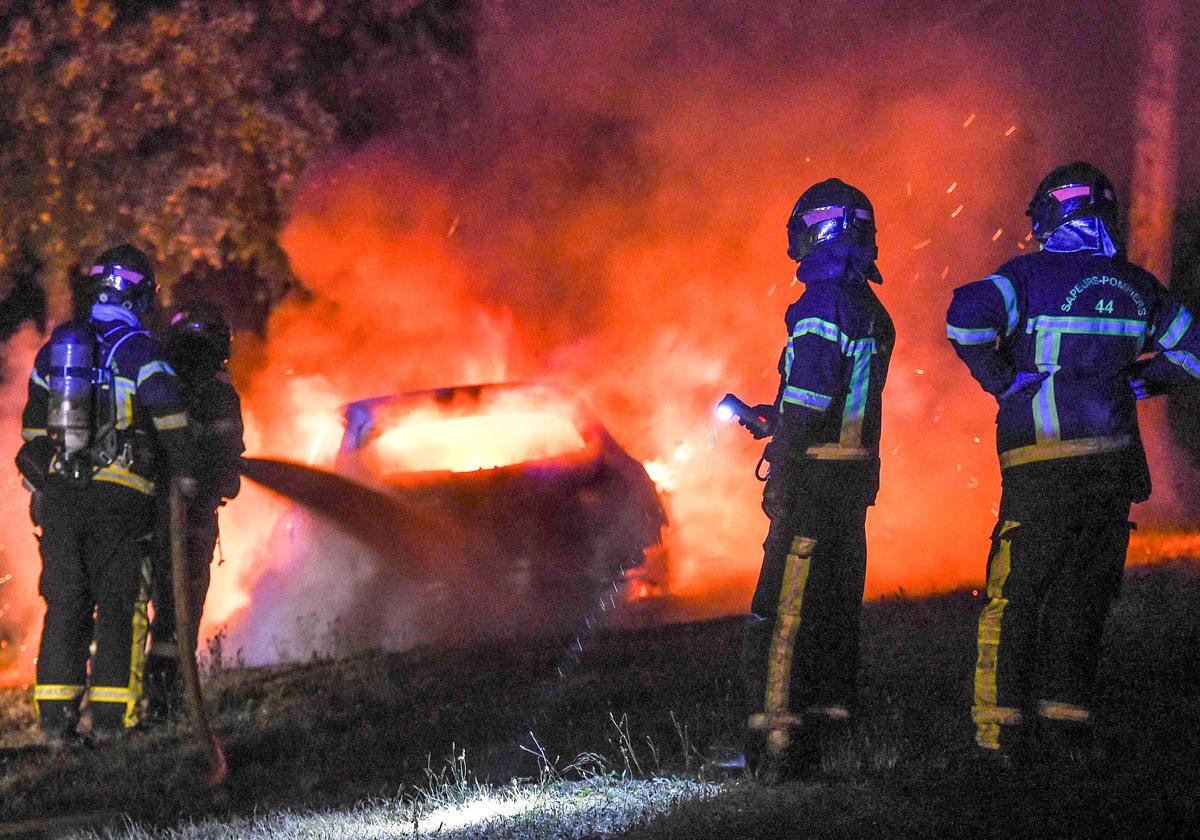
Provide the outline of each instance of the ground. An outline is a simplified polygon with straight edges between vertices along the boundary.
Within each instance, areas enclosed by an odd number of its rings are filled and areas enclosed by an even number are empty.
[[[28,691],[10,690],[3,698],[4,731],[0,738],[0,836],[78,815],[76,826],[105,826],[126,837],[194,823],[182,836],[701,837],[1200,837],[1200,765],[1200,562],[1132,568],[1106,634],[1098,713],[1106,758],[1094,774],[1051,768],[1000,778],[971,772],[969,706],[977,595],[967,591],[926,598],[892,597],[868,604],[865,610],[861,718],[854,736],[833,746],[818,780],[768,788],[743,779],[715,780],[702,763],[737,737],[734,698],[740,623],[736,618],[608,634],[576,640],[495,643],[448,651],[427,649],[257,669],[213,663],[208,699],[232,769],[228,782],[214,792],[197,785],[202,759],[181,724],[138,735],[117,746],[49,751],[34,745]]]

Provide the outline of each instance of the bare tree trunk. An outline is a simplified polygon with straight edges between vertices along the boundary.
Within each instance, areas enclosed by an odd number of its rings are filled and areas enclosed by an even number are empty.
[[[1178,78],[1181,61],[1182,0],[1142,0],[1142,60],[1139,70],[1136,109],[1137,129],[1129,221],[1129,252],[1131,260],[1145,267],[1167,285],[1170,280],[1173,218],[1176,199],[1176,117]]]
[[[1173,222],[1176,199],[1176,120],[1178,77],[1181,62],[1182,0],[1141,0],[1141,32],[1142,44],[1136,104],[1136,127],[1129,221],[1128,247],[1130,259],[1154,273],[1165,284],[1170,284]],[[1139,512],[1139,519],[1152,526],[1175,527],[1186,514],[1188,490],[1197,483],[1196,473],[1173,439],[1169,428],[1165,399],[1146,401],[1139,406],[1139,421],[1143,429],[1147,455],[1155,477],[1155,498]]]

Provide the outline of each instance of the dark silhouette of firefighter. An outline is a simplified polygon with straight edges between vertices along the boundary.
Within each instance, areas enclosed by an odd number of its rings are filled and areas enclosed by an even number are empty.
[[[1003,491],[987,569],[987,602],[980,617],[972,715],[981,756],[1008,767],[1036,754],[1050,761],[1089,762],[1093,756],[1092,702],[1102,630],[1120,585],[1129,538],[1131,502],[1149,498],[1150,479],[1138,427],[1136,400],[1200,379],[1200,335],[1189,314],[1152,275],[1126,259],[1119,230],[1115,192],[1109,179],[1093,165],[1080,162],[1055,169],[1039,184],[1027,211],[1041,251],[1005,262],[993,275],[956,289],[947,317],[949,340],[978,383],[998,400],[997,437]]]
[[[39,588],[47,606],[38,657],[34,699],[42,729],[52,744],[75,736],[85,692],[95,738],[115,737],[139,724],[141,716],[156,481],[161,475],[190,495],[191,444],[180,382],[156,343],[140,325],[155,304],[157,284],[147,256],[128,244],[101,253],[92,267],[84,294],[90,305],[90,318],[61,324],[37,355],[23,415],[24,445],[18,455],[18,466],[33,491],[35,524],[40,526],[41,574]]]
[[[834,178],[815,185],[801,195],[788,222],[789,256],[799,264],[796,276],[807,288],[784,316],[789,337],[779,363],[780,387],[775,405],[753,407],[753,416],[767,419],[766,428],[751,428],[757,437],[773,434],[763,456],[770,466],[761,503],[770,520],[763,563],[744,636],[743,671],[750,712],[745,756],[753,772],[770,782],[810,772],[819,766],[821,743],[832,729],[846,728],[854,704],[858,658],[859,621],[866,569],[865,521],[878,489],[882,395],[895,336],[892,321],[867,282],[883,282],[874,262],[877,255],[874,210],[864,193]]]
[[[165,341],[165,356],[182,381],[184,399],[195,449],[194,476],[197,482],[196,495],[186,507],[186,548],[194,626],[189,628],[193,650],[210,581],[210,567],[218,537],[218,508],[239,493],[241,456],[244,450],[241,405],[226,368],[231,351],[231,328],[219,309],[211,303],[200,301],[180,306],[171,318]],[[181,705],[180,671],[166,506],[160,505],[160,525],[153,580],[154,613],[147,669],[147,693],[151,720],[161,720]]]

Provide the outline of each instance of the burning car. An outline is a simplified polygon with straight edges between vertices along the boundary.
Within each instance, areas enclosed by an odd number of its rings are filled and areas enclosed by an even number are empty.
[[[634,600],[664,591],[667,567],[661,535],[668,519],[656,489],[641,463],[626,453],[578,396],[548,384],[502,383],[403,393],[350,403],[345,409],[345,432],[334,468],[337,473],[421,511],[424,516],[465,526],[467,535],[457,558],[447,558],[457,577],[492,579],[510,574],[522,577],[536,596],[552,596],[557,603],[575,603],[604,591]]]

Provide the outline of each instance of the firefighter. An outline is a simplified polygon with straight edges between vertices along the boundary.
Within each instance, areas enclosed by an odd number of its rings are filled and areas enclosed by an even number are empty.
[[[157,286],[147,255],[128,244],[101,253],[92,267],[84,294],[91,303],[89,321],[71,321],[57,328],[35,359],[23,415],[23,445],[17,463],[36,495],[35,516],[42,529],[39,543],[43,566],[38,588],[47,605],[38,657],[34,699],[41,728],[51,744],[74,738],[85,691],[93,735],[100,740],[120,735],[140,723],[156,478],[161,473],[186,493],[191,492],[191,447],[180,382],[140,321],[154,307]]]
[[[1117,220],[1117,202],[1112,184],[1097,167],[1078,161],[1053,170],[1040,183],[1027,210],[1040,251],[1005,262],[993,275],[956,289],[948,313],[948,338],[978,384],[998,400],[997,441],[1002,478],[1002,497],[987,567],[987,601],[979,620],[972,715],[979,753],[988,763],[1008,767],[1033,757],[1086,763],[1093,757],[1092,705],[1102,629],[1120,585],[1131,528],[1130,504],[1149,498],[1150,480],[1137,422],[1136,399],[1193,382],[1200,376],[1200,335],[1189,314],[1152,275],[1126,259]]]
[[[775,406],[757,406],[759,415],[770,417],[772,438],[763,454],[770,467],[761,504],[771,522],[764,546],[764,559],[744,634],[743,675],[750,712],[745,756],[752,771],[768,782],[808,773],[819,765],[821,736],[832,727],[844,727],[854,706],[860,613],[866,566],[865,520],[878,488],[882,393],[895,336],[892,321],[867,282],[883,282],[874,262],[876,255],[874,208],[863,193],[835,178],[813,185],[798,199],[788,223],[789,256],[800,264],[795,277],[807,288],[784,316],[789,338],[779,361],[780,385]]]
[[[240,400],[225,368],[231,352],[231,329],[218,307],[202,300],[179,307],[170,321],[165,344],[166,357],[182,381],[184,399],[196,452],[194,475],[197,482],[197,494],[186,507],[187,561],[192,602],[191,640],[194,647],[210,581],[210,566],[218,536],[217,508],[239,493],[243,427]],[[166,506],[160,505],[159,547],[155,554],[153,593],[154,612],[147,669],[147,690],[151,720],[161,720],[180,704],[179,655],[177,639]]]

